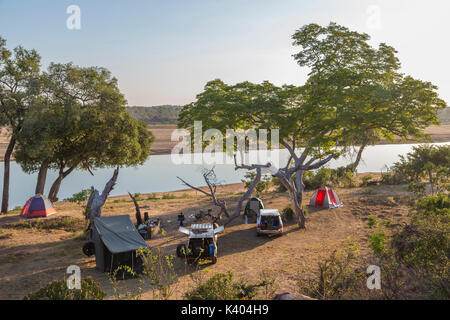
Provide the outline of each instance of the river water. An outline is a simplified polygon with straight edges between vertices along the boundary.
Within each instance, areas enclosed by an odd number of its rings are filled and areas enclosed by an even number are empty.
[[[122,195],[128,192],[135,193],[167,192],[186,188],[177,177],[177,175],[195,186],[205,186],[202,175],[202,169],[212,167],[212,165],[204,164],[177,164],[172,161],[171,155],[156,155],[151,157],[141,166],[120,169],[117,183],[110,195]],[[363,154],[362,161],[358,168],[358,172],[376,172],[385,171],[385,166],[390,166],[399,159],[399,155],[404,155],[412,150],[413,144],[394,144],[390,145],[379,145],[367,147]],[[94,176],[87,172],[78,170],[71,173],[67,178],[63,180],[59,194],[59,199],[64,199],[84,189],[89,189],[92,185],[101,191],[111,176],[114,168],[106,168],[93,171]],[[37,174],[25,174],[17,163],[11,162],[10,198],[10,209],[24,204],[29,197],[33,195],[35,188]],[[221,183],[227,184],[240,182],[247,170],[235,170],[233,163],[228,164],[218,164],[214,165],[216,176]],[[349,163],[351,159],[342,157],[329,162],[328,167],[335,168]],[[57,174],[53,171],[49,171],[47,177],[47,183],[44,194],[48,194],[49,189]],[[288,155],[287,150],[280,150],[279,157],[281,166],[287,161]],[[0,182],[3,182],[3,161],[0,165]],[[442,144],[450,144],[450,143],[438,143]]]

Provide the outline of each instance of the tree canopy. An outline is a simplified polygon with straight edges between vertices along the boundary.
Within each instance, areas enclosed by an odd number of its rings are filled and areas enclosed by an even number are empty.
[[[19,136],[19,143],[15,152],[16,161],[20,164],[25,172],[34,172],[40,169],[43,165],[47,168],[55,169],[59,172],[59,176],[50,190],[49,198],[54,201],[57,195],[61,181],[75,169],[91,170],[97,168],[105,167],[138,165],[143,163],[149,156],[153,136],[144,123],[133,119],[126,109],[126,102],[117,85],[117,81],[106,69],[95,67],[83,68],[75,66],[70,64],[51,64],[47,72],[43,74],[42,95],[38,106],[25,118],[22,132]]]

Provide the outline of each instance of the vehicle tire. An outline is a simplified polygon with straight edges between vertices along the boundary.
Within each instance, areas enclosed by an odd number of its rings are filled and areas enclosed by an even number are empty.
[[[216,264],[217,262],[217,257],[215,256],[213,256],[211,260],[212,265],[213,264]]]
[[[84,244],[82,249],[84,254],[89,257],[95,254],[95,246],[93,242],[88,242]]]
[[[186,254],[187,250],[185,244],[181,244],[179,245],[178,245],[176,250],[177,256],[182,258],[186,257]]]

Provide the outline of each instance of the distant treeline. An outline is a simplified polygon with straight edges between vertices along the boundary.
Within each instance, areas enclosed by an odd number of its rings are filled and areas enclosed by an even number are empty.
[[[183,106],[169,105],[163,105],[159,106],[154,106],[150,107],[140,106],[132,106],[127,108],[133,118],[143,121],[147,123],[158,123],[173,124],[177,124],[178,115],[182,107]]]
[[[450,124],[450,108],[448,107],[440,111],[438,111],[438,117],[441,124]]]
[[[128,107],[128,110],[134,118],[143,121],[147,123],[158,123],[173,124],[177,124],[177,118],[182,106],[170,105],[162,105],[160,106],[145,107],[143,106],[134,106]],[[439,121],[443,124],[450,124],[450,108],[446,108],[438,112]]]

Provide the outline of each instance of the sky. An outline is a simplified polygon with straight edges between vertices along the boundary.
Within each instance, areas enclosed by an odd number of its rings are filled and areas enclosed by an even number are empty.
[[[18,45],[37,50],[42,57],[42,67],[46,68],[50,62],[72,62],[81,66],[101,66],[109,69],[118,80],[120,89],[124,93],[129,105],[147,106],[169,104],[183,105],[192,102],[208,81],[218,78],[230,84],[243,81],[261,82],[267,80],[277,85],[288,84],[300,85],[305,82],[308,70],[297,65],[292,56],[300,48],[292,46],[292,34],[305,24],[314,23],[325,25],[332,21],[357,31],[368,33],[371,37],[371,44],[376,46],[382,41],[397,49],[403,72],[421,80],[429,81],[438,86],[440,97],[450,103],[450,66],[448,33],[450,29],[450,1],[442,0],[194,0],[168,0],[164,1],[134,0],[69,0],[0,0],[0,36],[7,40],[7,47],[12,48]],[[69,29],[66,24],[74,12],[67,13],[67,8],[74,4],[80,8],[80,29]]]

